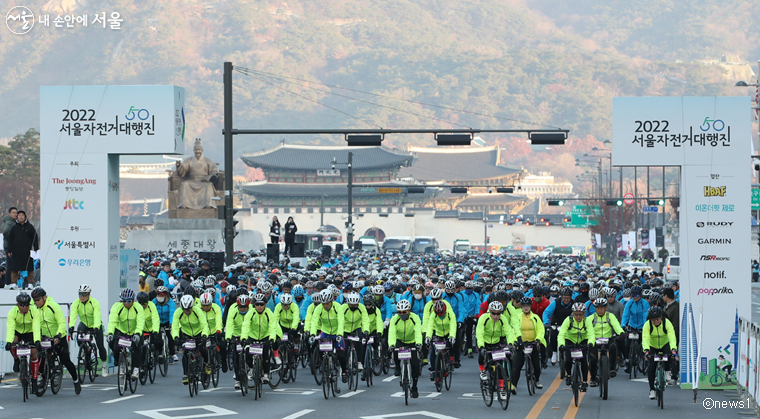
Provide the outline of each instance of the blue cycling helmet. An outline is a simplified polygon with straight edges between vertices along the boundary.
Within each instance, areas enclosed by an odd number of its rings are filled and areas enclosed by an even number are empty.
[[[297,287],[293,287],[291,293],[293,297],[297,297],[301,296],[302,297],[306,295],[306,292],[304,288],[300,286],[295,286]]]
[[[133,290],[128,288],[121,291],[119,297],[122,302],[131,301],[135,300],[135,294]]]
[[[386,292],[392,290],[393,288],[393,284],[389,281],[390,282],[386,282],[383,286]]]
[[[637,285],[631,288],[631,296],[641,296],[643,291],[642,287]]]

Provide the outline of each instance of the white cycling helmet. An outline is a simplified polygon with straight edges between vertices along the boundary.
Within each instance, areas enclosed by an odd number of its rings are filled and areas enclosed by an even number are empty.
[[[267,281],[260,281],[257,285],[258,291],[265,294],[270,293],[271,293],[273,289],[273,287],[271,283]]]
[[[375,295],[383,295],[385,292],[384,287],[381,285],[376,285],[372,287],[372,293]]]
[[[313,304],[314,303],[320,304],[324,301],[322,301],[323,296],[321,292],[316,292],[318,293],[315,293],[311,296]]]
[[[292,303],[292,295],[290,294],[282,294],[280,297],[280,303],[284,305],[288,305]]]
[[[448,280],[450,281],[446,281],[444,286],[446,291],[454,291],[456,288],[456,284],[454,281]]]
[[[430,294],[429,295],[432,300],[437,300],[442,298],[442,291],[438,288],[433,288],[430,292]]]
[[[207,292],[204,292],[200,297],[200,301],[201,305],[209,305],[213,303],[213,299],[214,299],[212,294]]]
[[[183,295],[180,300],[180,305],[182,309],[190,309],[193,307],[194,303],[194,299],[195,298],[190,295]]]
[[[90,286],[86,284],[83,284],[79,286],[78,292],[81,293],[91,293],[91,288]]]
[[[503,304],[497,301],[492,301],[494,302],[489,303],[488,308],[489,311],[496,312],[503,312],[504,308]]]
[[[346,294],[345,296],[345,300],[346,304],[353,305],[358,305],[360,301],[360,297],[359,294],[353,293],[351,294]]]
[[[321,290],[322,298],[322,303],[326,303],[334,301],[333,300],[333,295],[331,291],[327,289],[322,291]]]
[[[407,300],[403,299],[398,301],[397,306],[397,311],[406,311],[411,310],[411,303]]]

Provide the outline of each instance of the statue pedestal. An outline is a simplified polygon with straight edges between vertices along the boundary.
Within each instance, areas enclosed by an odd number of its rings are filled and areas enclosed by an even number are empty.
[[[167,212],[170,219],[218,219],[218,209],[171,209]]]
[[[198,218],[156,219],[153,230],[134,230],[129,233],[125,248],[143,251],[161,250],[166,251],[225,251],[225,246],[223,240],[224,221],[214,218]],[[234,250],[259,251],[265,247],[263,235],[258,231],[252,230],[241,230],[235,239]],[[212,211],[216,214],[216,210],[181,210],[185,211]]]

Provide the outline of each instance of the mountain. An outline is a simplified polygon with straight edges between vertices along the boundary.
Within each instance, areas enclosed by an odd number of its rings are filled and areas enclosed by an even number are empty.
[[[733,62],[760,57],[757,9],[739,0],[573,0],[332,0],[328,1],[188,0],[50,0],[25,3],[36,14],[50,14],[50,27],[37,23],[30,33],[21,36],[0,29],[0,138],[9,138],[39,126],[39,86],[89,84],[175,84],[187,88],[187,136],[204,138],[207,156],[222,162],[222,63],[229,60],[239,69],[250,69],[248,75],[234,73],[235,128],[431,127],[533,128],[548,125],[571,129],[571,146],[538,153],[524,148],[524,136],[482,135],[485,142],[515,149],[515,157],[506,152],[505,163],[529,166],[552,160],[564,162],[557,176],[573,178],[573,158],[611,137],[611,99],[615,96],[678,95],[745,95],[750,91],[733,87],[737,74],[752,75],[747,64]],[[118,12],[123,20],[120,31],[98,26],[55,28],[52,21],[58,14],[91,15],[97,12]],[[272,147],[283,138],[237,136],[235,154]],[[395,136],[386,137],[389,146],[433,145],[432,136]],[[288,142],[340,144],[342,137],[287,137]],[[372,93],[376,96],[326,86],[319,83]],[[338,93],[364,102],[329,94]],[[419,102],[446,107],[422,106]]]

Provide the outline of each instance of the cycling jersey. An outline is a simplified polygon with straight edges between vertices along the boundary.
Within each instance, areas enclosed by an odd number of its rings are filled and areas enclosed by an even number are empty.
[[[520,335],[523,341],[533,341],[538,340],[542,345],[546,346],[545,335],[545,329],[542,321],[540,317],[534,313],[530,312],[527,316],[522,311],[518,317],[517,323],[520,328]]]
[[[145,321],[144,332],[150,332],[159,333],[160,321],[157,310],[155,305],[152,301],[148,301],[147,307],[143,308]]]
[[[456,315],[457,322],[463,322],[467,316],[465,305],[462,296],[456,293],[450,294],[443,292],[443,300],[448,302],[454,311],[453,311]]]
[[[344,316],[339,304],[333,302],[329,310],[325,309],[324,305],[321,305],[315,308],[311,318],[310,331],[311,335],[316,335],[318,331],[330,335],[344,335]]]
[[[675,330],[671,322],[667,318],[663,318],[662,323],[658,326],[654,326],[649,319],[642,327],[642,346],[643,350],[656,349],[660,349],[669,344],[671,350],[677,350],[677,345],[676,341]]]
[[[435,300],[429,299],[425,306],[423,315],[422,320],[422,324],[426,324],[431,316],[435,316],[434,309]],[[446,304],[447,310],[445,311],[454,313],[452,306],[446,300],[442,300]]]
[[[632,299],[626,303],[623,314],[623,317],[621,326],[624,327],[628,326],[635,329],[642,329],[643,326],[647,319],[647,313],[650,307],[649,303],[642,298],[637,302]]]
[[[387,320],[391,318],[395,315],[397,311],[396,306],[398,302],[402,297],[400,294],[394,293],[390,297],[383,295],[383,299],[380,303],[376,295],[375,305],[380,308],[383,316],[383,321]]]
[[[259,341],[264,340],[274,340],[278,337],[282,337],[282,330],[279,323],[275,319],[275,315],[267,308],[260,314],[254,309],[250,309],[244,318],[241,331],[241,340],[251,339]]]
[[[434,313],[432,316],[428,317],[428,322],[423,323],[425,330],[426,336],[432,337],[434,331],[436,336],[441,337],[456,337],[457,323],[455,316],[451,311],[447,310],[442,318]]]
[[[7,321],[6,342],[13,342],[15,334],[23,335],[21,334],[33,333],[34,342],[27,342],[28,344],[32,344],[41,340],[40,315],[36,307],[32,304],[31,304],[26,314],[22,314],[17,306],[12,307],[7,316]]]
[[[78,299],[77,299],[72,303],[70,311],[70,319],[69,326],[73,328],[76,324],[77,315],[79,318],[81,323],[88,328],[98,329],[102,326],[102,322],[100,304],[96,299],[90,297],[87,302],[83,303]]]
[[[572,316],[570,316],[565,319],[560,328],[557,340],[559,346],[564,346],[566,340],[576,344],[589,343],[587,344],[595,343],[595,339],[594,328],[590,318],[585,317],[581,322],[576,322]]]
[[[605,312],[604,316],[600,316],[595,313],[590,317],[594,330],[595,338],[610,338],[614,332],[619,335],[623,333],[623,331],[616,317],[610,313]]]
[[[277,304],[273,313],[275,319],[281,327],[292,329],[297,329],[300,322],[300,318],[298,309],[295,304],[291,303],[287,309],[283,309],[283,304]]]
[[[41,313],[40,320],[40,327],[42,335],[51,338],[57,336],[66,336],[66,322],[60,307],[52,298],[48,296],[44,305],[37,310]]]
[[[390,321],[388,337],[389,345],[395,345],[397,340],[399,340],[405,344],[413,344],[422,345],[421,321],[415,313],[410,313],[409,318],[405,321],[400,318],[398,314],[394,315]]]
[[[127,309],[122,302],[116,302],[110,310],[107,334],[113,334],[115,330],[127,335],[142,334],[144,327],[144,310],[140,304],[133,303],[131,308]]]
[[[308,308],[306,312],[306,314],[304,318],[304,330],[308,333],[310,332],[311,328],[311,322],[313,315],[314,309],[321,304],[311,304]]]
[[[402,298],[410,302],[411,306],[411,312],[417,314],[420,318],[424,318],[424,312],[426,305],[426,301],[424,296],[419,299],[414,298],[413,293],[408,291]]]
[[[344,333],[348,334],[357,330],[367,332],[369,331],[369,321],[368,314],[364,305],[365,304],[359,304],[355,311],[351,309],[347,303],[341,307],[343,312],[344,322]]]
[[[202,336],[208,336],[208,325],[203,313],[199,306],[195,305],[194,304],[189,315],[184,314],[184,309],[180,308],[175,311],[171,334],[174,339],[178,339],[181,332],[187,335],[195,337]]]
[[[493,321],[488,313],[481,315],[476,326],[476,338],[478,346],[482,349],[486,344],[490,345],[498,343],[504,337],[507,343],[514,343],[516,339],[514,328],[510,322],[509,318],[502,314],[497,322]]]
[[[375,307],[371,313],[368,309],[367,311],[368,316],[369,332],[371,333],[376,332],[380,333],[384,330],[382,315],[379,309],[376,308]]]
[[[201,311],[205,318],[207,324],[209,335],[223,331],[222,312],[221,308],[218,305],[211,303],[209,311],[204,311],[201,306]]]
[[[481,302],[481,298],[479,294],[474,292],[467,294],[467,290],[460,292],[459,294],[462,299],[462,305],[464,312],[465,317],[474,317],[478,315],[479,311],[479,306]]]
[[[231,306],[227,312],[228,314],[226,323],[225,328],[225,338],[230,339],[235,336],[239,338],[242,334],[242,327],[244,319],[248,312],[253,311],[250,307],[247,313],[240,313],[236,303]]]

